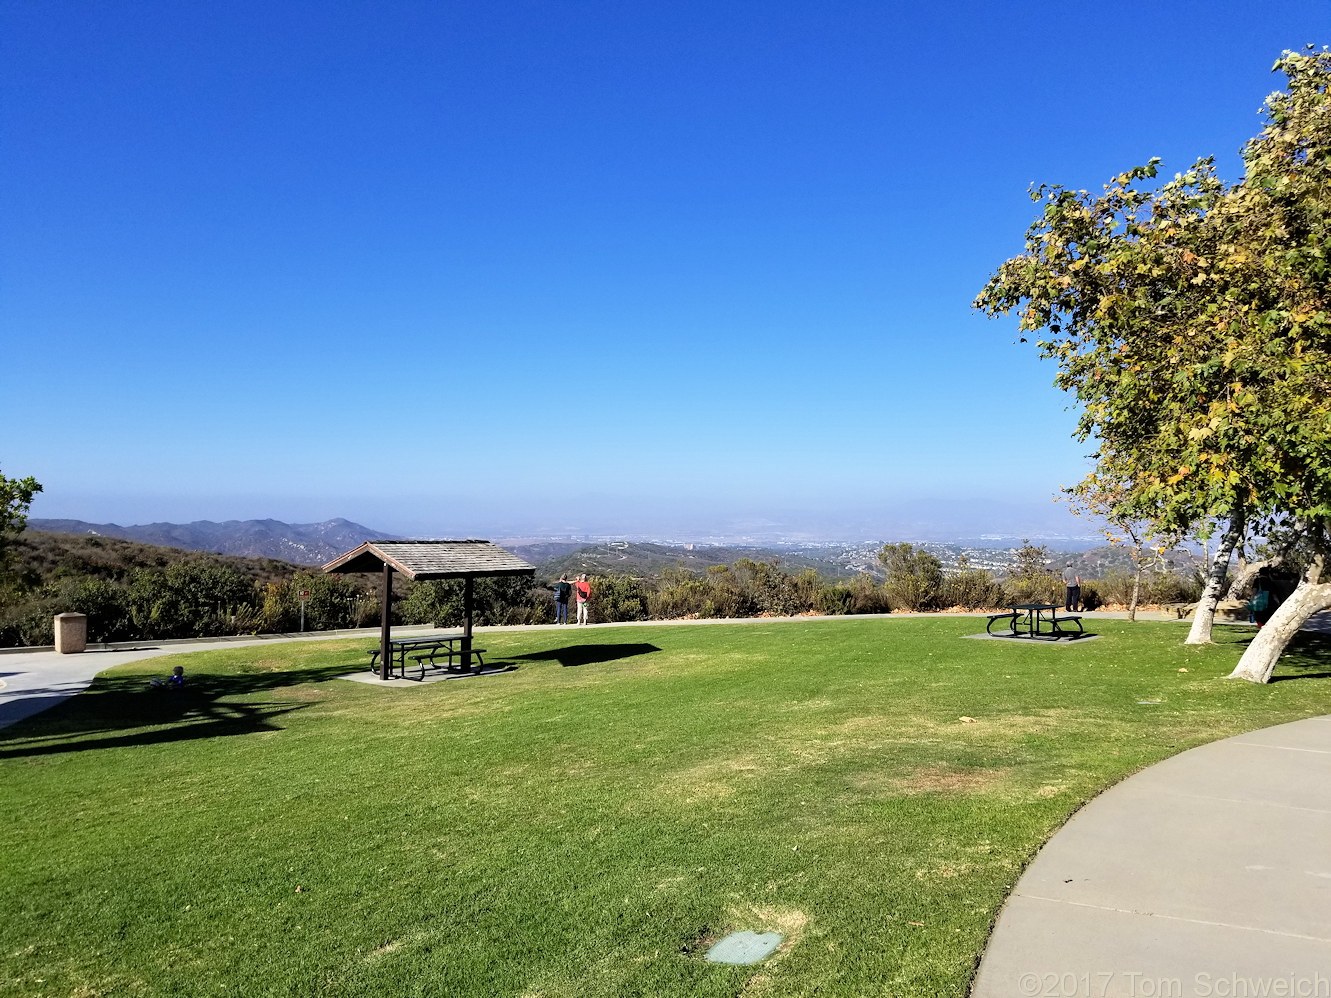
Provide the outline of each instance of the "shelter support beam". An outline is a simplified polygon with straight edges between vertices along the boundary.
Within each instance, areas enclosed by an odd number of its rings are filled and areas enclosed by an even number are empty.
[[[463,588],[463,635],[461,644],[462,669],[469,671],[472,667],[473,602],[474,588],[474,579],[470,575],[465,577]]]
[[[385,562],[383,566],[383,589],[381,615],[380,679],[384,681],[389,680],[391,667],[391,649],[390,645],[391,633],[391,625],[390,616],[391,612],[392,578],[393,570],[391,566]]]

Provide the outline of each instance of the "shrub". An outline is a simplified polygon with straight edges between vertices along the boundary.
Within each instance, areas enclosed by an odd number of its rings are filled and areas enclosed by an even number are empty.
[[[665,569],[662,574],[657,591],[648,597],[649,616],[659,619],[672,619],[702,615],[702,611],[709,601],[710,589],[708,583],[689,572],[681,569]]]
[[[855,580],[851,587],[854,595],[851,612],[855,614],[889,613],[893,608],[886,589],[866,573],[862,573]]]
[[[945,579],[942,588],[940,602],[944,607],[961,607],[971,610],[996,608],[1003,603],[1003,588],[985,569],[965,569]]]
[[[819,593],[817,607],[819,613],[826,615],[842,615],[854,613],[856,594],[854,587],[842,584],[836,584],[822,588]]]
[[[248,617],[258,597],[254,586],[244,574],[228,566],[203,562],[180,562],[168,566],[165,571],[141,570],[133,574],[129,587],[130,610],[137,636],[149,639],[197,637],[236,633],[235,618],[238,611]]]
[[[1022,603],[1053,603],[1063,605],[1066,594],[1066,588],[1060,575],[1054,573],[1049,566],[1049,553],[1047,547],[1032,545],[1026,539],[1016,551],[1016,561],[1003,584],[1003,603],[1008,605]]]
[[[305,631],[327,630],[370,625],[378,620],[379,602],[361,583],[341,575],[329,575],[318,572],[297,572],[291,579],[272,583],[265,587],[261,609],[253,617],[252,628],[281,633],[295,632],[301,626],[300,593],[305,590],[311,593],[305,607]]]
[[[888,598],[894,609],[903,609],[912,611],[938,608],[944,581],[940,560],[927,552],[913,548],[910,544],[903,543],[895,545],[886,545],[878,555],[887,570],[885,587]]]
[[[1150,588],[1150,603],[1193,602],[1200,599],[1200,586],[1173,574],[1160,574],[1153,579]]]
[[[591,604],[589,608],[589,618],[593,623],[643,620],[648,618],[648,598],[640,580],[625,576],[594,576],[589,580],[591,584]]]
[[[554,616],[540,590],[532,590],[530,580],[520,577],[477,578],[473,584],[473,623],[478,626],[548,622]],[[395,615],[405,624],[433,624],[440,627],[458,627],[463,623],[463,582],[459,580],[417,582],[413,585],[395,609]]]
[[[85,578],[67,587],[67,605],[72,611],[87,615],[88,641],[98,643],[132,640],[137,636],[135,628],[129,591],[125,586],[103,579]]]
[[[1003,584],[1003,604],[1032,603],[1056,603],[1061,606],[1065,600],[1066,588],[1061,578],[1051,574],[1039,576],[1031,576],[1006,580]]]
[[[1082,581],[1080,590],[1081,608],[1090,611],[1100,608],[1105,602],[1100,593],[1097,581]]]
[[[42,646],[54,644],[54,615],[65,610],[53,586],[46,586],[38,593],[29,595],[27,599],[7,605],[0,615],[0,646]]]

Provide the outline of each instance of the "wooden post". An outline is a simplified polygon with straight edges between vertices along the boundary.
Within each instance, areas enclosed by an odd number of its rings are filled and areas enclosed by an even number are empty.
[[[380,678],[385,681],[389,680],[391,663],[390,656],[391,652],[390,639],[391,634],[390,609],[392,590],[392,567],[385,561],[383,568],[383,588],[381,618]]]
[[[473,577],[469,575],[464,578],[463,604],[462,666],[464,670],[470,671],[472,667],[472,654],[473,608]]]

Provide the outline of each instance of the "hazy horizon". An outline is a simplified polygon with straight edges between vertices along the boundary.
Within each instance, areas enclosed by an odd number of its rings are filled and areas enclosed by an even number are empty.
[[[541,508],[501,515],[480,509],[429,516],[399,516],[387,511],[335,511],[328,515],[285,515],[271,510],[235,515],[196,515],[181,508],[172,515],[144,515],[132,506],[100,507],[106,515],[96,515],[61,504],[57,513],[43,503],[34,503],[32,519],[64,519],[127,526],[164,522],[271,520],[308,525],[341,517],[385,534],[421,537],[487,536],[508,538],[671,541],[681,543],[860,543],[872,541],[927,541],[948,542],[1029,538],[1100,542],[1104,539],[1088,521],[1072,516],[1062,504],[922,499],[917,501],[820,511],[792,509],[710,516],[698,510],[660,508],[617,513],[601,510],[553,516]]]

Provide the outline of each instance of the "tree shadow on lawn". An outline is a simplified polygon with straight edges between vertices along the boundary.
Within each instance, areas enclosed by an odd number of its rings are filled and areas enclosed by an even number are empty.
[[[146,675],[97,677],[88,689],[45,710],[0,730],[0,759],[173,742],[281,730],[276,719],[310,704],[227,702],[228,698],[238,698],[300,684],[320,682],[346,673],[345,665],[309,670],[232,675],[187,675],[184,687],[153,687]]]
[[[584,665],[614,661],[660,651],[659,647],[649,643],[621,643],[609,644],[576,645],[523,655],[509,656],[515,660],[544,661],[557,661],[562,667],[576,667]]]
[[[1322,633],[1300,632],[1292,641],[1278,662],[1276,672],[1271,678],[1271,682],[1299,679],[1331,678],[1331,636]]]

